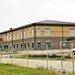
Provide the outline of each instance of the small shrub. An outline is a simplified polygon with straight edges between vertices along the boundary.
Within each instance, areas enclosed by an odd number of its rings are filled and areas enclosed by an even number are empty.
[[[39,70],[45,70],[44,66],[38,66],[38,65],[35,67]]]
[[[45,69],[44,66],[40,66],[40,70],[44,70]]]
[[[39,71],[40,69],[40,68],[37,64],[36,67]]]

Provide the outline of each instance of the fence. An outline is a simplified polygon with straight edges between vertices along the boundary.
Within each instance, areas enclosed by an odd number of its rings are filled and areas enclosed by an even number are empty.
[[[65,67],[66,65],[67,66],[67,65],[67,64],[65,65],[64,64],[66,63],[62,60],[63,58],[64,60],[66,56],[65,55],[65,54],[69,54],[67,55],[71,57],[71,59],[69,60],[71,64],[68,65],[70,67],[71,71],[72,69],[73,75],[74,75],[75,69],[74,70],[75,66],[74,67],[75,62],[73,61],[75,61],[74,56],[75,58],[74,54],[75,56],[75,41],[61,41],[60,44],[61,56],[61,67],[62,70],[66,69],[67,71],[67,67],[65,69]],[[70,50],[66,52],[63,51],[67,49],[68,49]]]
[[[68,72],[73,72],[73,75],[75,71],[74,67],[75,69],[74,62],[74,58],[73,51],[71,50],[73,50],[75,46],[74,47],[75,43],[75,42],[67,41],[69,42],[65,41],[61,41],[60,44],[60,49],[49,49],[48,45],[46,45],[46,49],[44,50],[33,50],[29,49],[28,45],[26,50],[21,50],[19,51],[15,49],[13,49],[9,51],[1,51],[0,54],[1,52],[1,57],[3,58],[0,58],[0,62],[3,63],[7,63],[19,65],[24,66],[30,67],[34,67],[40,69],[38,68],[43,69],[48,69],[46,70],[51,69],[64,70]],[[13,58],[16,56],[18,56],[18,58]],[[55,61],[56,59],[58,61]],[[52,61],[53,59],[54,61]],[[21,59],[18,59],[19,58]]]

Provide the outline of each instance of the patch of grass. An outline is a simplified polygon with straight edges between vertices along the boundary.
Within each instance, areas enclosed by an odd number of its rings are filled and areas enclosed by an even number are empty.
[[[43,60],[47,60],[47,57],[28,57],[25,55],[18,55],[20,56],[16,56],[13,58],[24,59],[28,59],[26,58],[30,59]],[[61,60],[61,57],[49,57],[48,60]],[[72,60],[72,58],[65,58],[65,60],[68,60],[66,61],[71,60]]]
[[[39,70],[32,68],[28,68],[14,65],[6,64],[0,64],[0,75],[64,75],[62,74],[56,74],[55,72],[51,71],[43,70]]]
[[[36,59],[41,60],[39,59],[45,60],[48,58],[44,57],[29,57],[26,55],[21,55],[17,56],[14,56],[14,58],[26,59],[28,58],[31,59]],[[56,57],[52,58],[54,57],[49,57],[50,60],[55,60],[53,59],[60,60],[61,58],[60,57]]]

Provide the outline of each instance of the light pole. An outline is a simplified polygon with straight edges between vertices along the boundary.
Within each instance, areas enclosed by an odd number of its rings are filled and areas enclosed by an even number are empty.
[[[0,47],[0,55],[1,53],[1,45]],[[0,57],[0,64],[1,62],[1,55]]]
[[[28,54],[28,44],[27,47],[27,68],[29,65]]]
[[[47,71],[48,69],[48,45],[46,45],[47,55]]]
[[[61,70],[63,70],[63,66],[62,55],[62,41],[60,41],[60,45],[61,57]]]
[[[12,49],[12,55],[10,56],[11,60],[11,64],[13,64],[13,47],[11,47]]]
[[[73,75],[74,75],[74,60],[73,49],[73,42],[72,45],[72,63]]]
[[[0,55],[1,53],[0,60],[0,64],[1,62],[2,53],[1,52],[2,46],[0,44]],[[0,35],[0,43],[4,42],[3,41],[2,37]]]

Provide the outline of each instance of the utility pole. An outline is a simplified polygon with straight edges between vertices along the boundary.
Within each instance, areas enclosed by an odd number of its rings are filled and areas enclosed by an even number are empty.
[[[48,45],[46,45],[47,55],[47,71],[48,69]]]
[[[63,66],[62,55],[62,41],[60,41],[60,45],[61,57],[61,70],[63,70]]]
[[[72,63],[73,75],[74,75],[74,60],[73,49],[73,42],[72,45]]]

